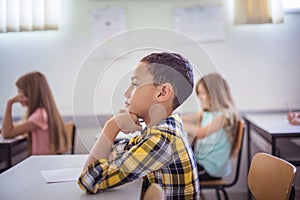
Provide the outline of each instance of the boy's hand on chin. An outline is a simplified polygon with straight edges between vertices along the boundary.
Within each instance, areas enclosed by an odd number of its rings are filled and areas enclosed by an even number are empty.
[[[130,111],[124,110],[120,110],[118,114],[114,116],[114,120],[115,120],[118,126],[121,130],[122,132],[126,133],[126,134],[135,132],[136,131],[141,131],[142,129],[142,127],[139,122],[138,117],[137,115],[129,112]]]

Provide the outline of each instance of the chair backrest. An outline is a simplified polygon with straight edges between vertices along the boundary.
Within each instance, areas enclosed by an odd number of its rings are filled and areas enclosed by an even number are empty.
[[[152,183],[148,189],[146,190],[143,200],[162,200],[166,199],[164,197],[164,192],[161,186],[155,183]]]
[[[232,180],[228,181],[225,182],[223,178],[220,182],[220,180],[216,180],[200,181],[200,184],[202,188],[211,188],[218,187],[222,185],[224,187],[230,187],[236,184],[238,180],[239,176],[240,166],[241,164],[242,148],[243,141],[245,128],[243,120],[238,120],[237,122],[236,144],[234,150],[234,156],[232,156],[231,160],[236,159],[236,169],[234,177]]]
[[[269,200],[267,199],[274,200],[285,200],[289,199],[290,194],[293,181],[296,171],[296,167],[286,161],[272,155],[264,153],[258,153],[252,158],[250,169],[248,175],[248,186],[251,192],[257,200]]]
[[[236,123],[238,123],[237,128],[237,141],[235,149],[234,148],[235,153],[239,153],[241,149],[243,141],[244,128],[244,121],[242,120],[240,120]]]
[[[236,160],[236,166],[235,171],[234,178],[228,181],[224,179],[201,181],[200,179],[200,188],[201,190],[206,189],[215,189],[218,199],[220,199],[220,193],[218,192],[222,191],[224,199],[229,199],[227,193],[224,188],[226,188],[234,186],[237,182],[239,178],[239,174],[241,163],[242,152],[244,132],[245,130],[244,122],[243,120],[239,120],[237,121],[236,138],[235,136],[236,143],[233,150],[233,154],[231,157],[231,161]]]
[[[242,155],[242,149],[244,134],[245,129],[244,122],[243,120],[239,120],[237,123],[237,130],[236,145],[234,151],[235,156],[237,156],[236,163],[236,169],[234,178],[231,182],[226,184],[226,187],[230,187],[234,185],[238,181],[240,168]]]
[[[74,154],[75,133],[76,129],[73,121],[69,121],[65,122],[65,125],[67,133],[67,147],[66,152],[71,152],[69,153]]]

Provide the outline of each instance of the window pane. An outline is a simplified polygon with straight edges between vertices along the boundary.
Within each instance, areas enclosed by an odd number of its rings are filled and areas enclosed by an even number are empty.
[[[45,21],[46,19],[45,25],[47,30],[51,29],[55,29],[54,30],[58,28],[58,22],[60,10],[59,3],[61,1],[57,0],[46,0],[45,4],[46,8],[46,12]]]
[[[8,0],[10,1],[6,1],[7,9],[7,31],[19,31],[19,27],[20,11],[20,4],[19,0]]]
[[[20,27],[21,31],[30,31],[32,30],[32,26],[33,22],[32,17],[33,12],[32,5],[32,0],[21,0],[20,3]]]
[[[0,32],[6,32],[6,0],[0,0]]]
[[[45,18],[45,7],[44,0],[33,0],[33,29],[36,30],[44,30]]]

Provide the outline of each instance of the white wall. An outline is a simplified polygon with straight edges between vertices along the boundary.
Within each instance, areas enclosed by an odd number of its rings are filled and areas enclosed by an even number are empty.
[[[127,25],[128,29],[144,27],[160,27],[172,29],[172,23],[171,12],[173,8],[191,5],[197,5],[204,2],[199,0],[183,1],[157,1],[153,3],[149,1],[111,1],[63,0],[62,11],[62,19],[59,31],[24,33],[8,33],[0,34],[0,116],[4,111],[7,99],[16,93],[14,84],[17,77],[31,70],[38,70],[44,73],[47,77],[61,112],[65,115],[73,115],[72,102],[73,88],[82,63],[89,53],[96,45],[91,33],[90,22],[90,12],[91,8],[115,7],[122,6],[126,9]],[[227,15],[226,22],[226,36],[225,41],[205,43],[203,45],[217,67],[218,71],[222,73],[229,82],[238,109],[243,111],[248,110],[285,109],[285,100],[292,108],[300,108],[300,81],[299,77],[300,71],[300,36],[300,14],[286,14],[284,24],[247,25],[237,26],[232,26],[232,1],[224,6]],[[105,95],[115,89],[110,87],[111,83],[107,82],[102,87],[103,94],[97,94],[103,98],[103,102],[114,103],[109,99],[105,99]],[[96,113],[101,114],[107,114],[112,112],[108,105],[98,103]],[[139,60],[136,55],[133,59],[131,57],[119,63],[120,67],[131,65],[129,69]],[[94,115],[92,111],[84,109],[87,103],[83,99],[81,109],[75,114],[84,115]],[[196,100],[192,99],[192,103],[185,107],[185,112],[193,111]],[[14,115],[19,115],[23,109],[19,107],[14,107]],[[101,65],[102,60],[94,60],[95,68]],[[197,51],[188,52],[196,57],[200,53]],[[184,45],[178,44],[177,49],[185,49]],[[110,80],[115,81],[113,75]]]

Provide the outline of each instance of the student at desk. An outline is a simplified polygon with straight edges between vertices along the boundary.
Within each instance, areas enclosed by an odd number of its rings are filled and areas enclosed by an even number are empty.
[[[118,114],[107,121],[86,162],[85,167],[78,181],[79,186],[86,192],[91,193],[119,186],[139,178],[143,178],[142,197],[152,183],[157,183],[163,188],[166,199],[199,199],[199,183],[196,165],[193,154],[188,142],[187,138],[182,129],[182,123],[180,117],[172,112],[185,101],[190,95],[193,89],[193,76],[192,67],[190,63],[180,55],[173,53],[153,53],[143,58],[135,69],[131,81],[131,85],[125,93],[127,112]],[[113,146],[113,143],[116,137],[121,130],[125,132],[141,131],[141,135],[128,139],[122,140]],[[146,127],[143,131],[139,123],[139,118],[145,122]]]
[[[59,113],[53,98],[50,88],[44,75],[38,72],[32,72],[22,76],[17,80],[16,85],[18,89],[18,94],[7,101],[7,104],[2,126],[2,132],[3,138],[10,138],[27,133],[29,138],[29,154],[35,155],[40,154],[55,154],[64,152],[64,151],[67,146],[67,138],[64,123],[60,114]],[[23,107],[27,107],[27,112],[24,120],[18,124],[14,124],[12,120],[12,105],[19,102]]]
[[[233,155],[232,149],[234,149],[236,142],[236,129],[237,115],[230,92],[228,84],[219,73],[212,73],[201,78],[196,85],[195,89],[202,106],[202,110],[198,113],[186,115],[182,115],[184,130],[189,134],[192,139],[195,139],[194,151],[198,168],[200,181],[203,180],[210,180],[219,179],[230,174],[231,172],[230,156]]]
[[[300,112],[289,112],[287,115],[288,121],[289,119],[290,124],[295,125],[300,125]]]

